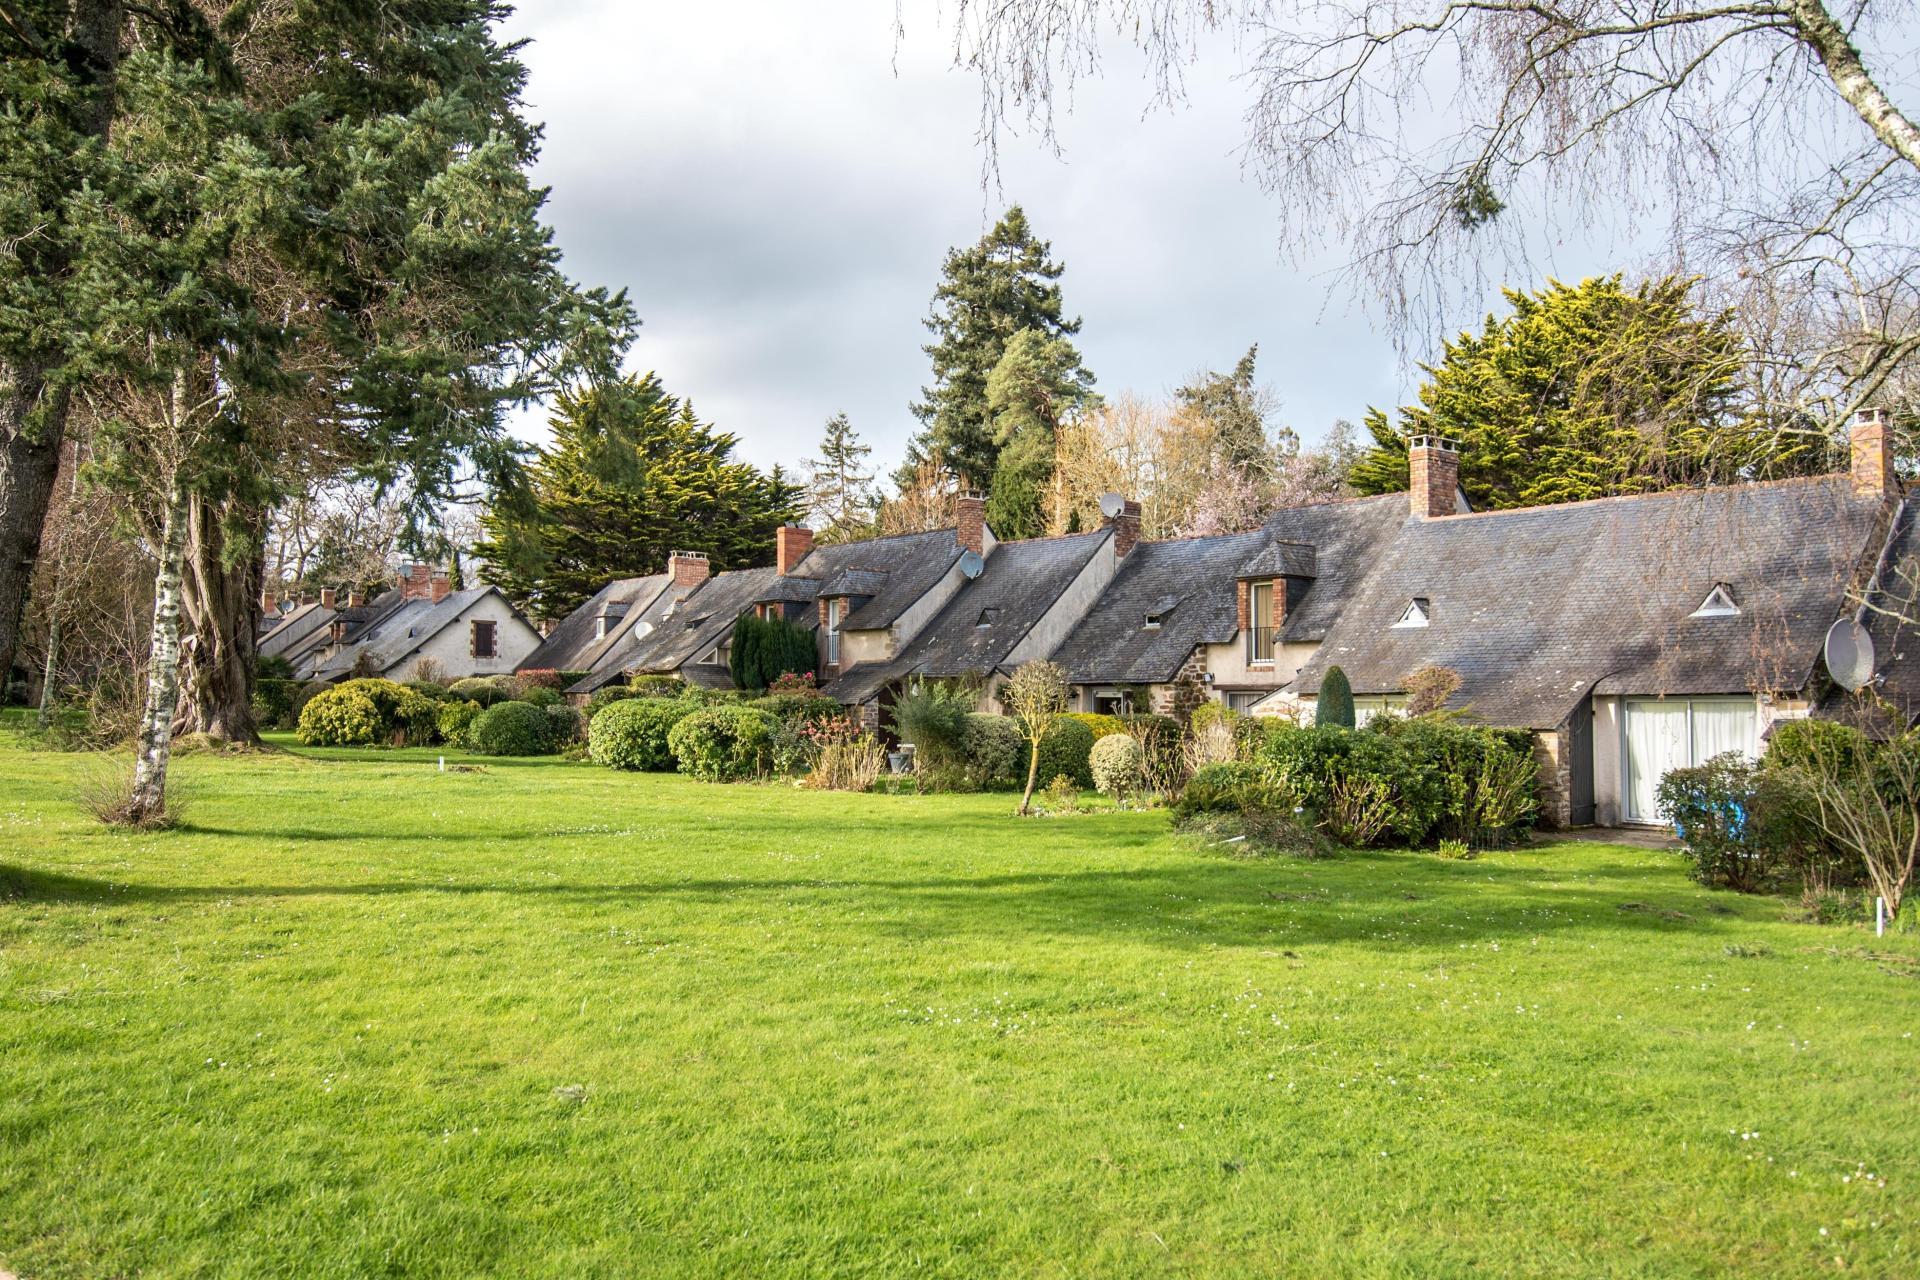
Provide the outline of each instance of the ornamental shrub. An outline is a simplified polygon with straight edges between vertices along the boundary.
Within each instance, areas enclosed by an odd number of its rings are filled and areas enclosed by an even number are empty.
[[[561,673],[556,669],[524,669],[515,674],[523,699],[526,693],[536,688],[547,689],[558,693],[563,687]]]
[[[540,708],[548,718],[550,739],[554,750],[562,752],[584,739],[586,723],[580,710],[563,701]]]
[[[310,745],[426,745],[435,740],[438,703],[394,682],[377,678],[351,679],[313,696],[302,709],[299,730],[302,741]],[[355,700],[362,698],[374,709],[372,730],[366,728],[364,714]],[[351,712],[338,710],[351,704]]]
[[[971,713],[965,717],[960,734],[962,767],[966,782],[974,788],[982,790],[1015,785],[1023,781],[1027,752],[1027,743],[1019,727],[1011,718],[997,714]]]
[[[403,682],[404,687],[433,701],[443,701],[452,698],[451,691],[444,685],[433,681],[416,679]]]
[[[971,687],[953,682],[921,681],[913,684],[896,698],[891,710],[893,726],[899,738],[914,745],[916,768],[941,768],[959,763],[963,752],[962,736],[967,717],[978,704],[978,695]]]
[[[1119,717],[1101,713],[1069,712],[1064,718],[1076,720],[1086,724],[1093,733],[1096,742],[1105,737],[1126,732],[1126,726]]]
[[[1093,784],[1090,765],[1091,751],[1095,740],[1092,729],[1083,721],[1063,715],[1056,718],[1040,742],[1038,777],[1048,779],[1065,776],[1076,786],[1089,789]]]
[[[449,687],[449,692],[456,698],[478,702],[485,709],[501,702],[511,700],[516,692],[511,677],[490,677],[468,677],[454,681]]]
[[[840,704],[833,699],[814,692],[788,692],[773,694],[750,700],[747,705],[767,712],[786,725],[816,722],[838,716],[843,712]]]
[[[638,674],[629,677],[626,688],[634,696],[679,698],[688,695],[693,688],[677,675]]]
[[[449,700],[439,704],[436,715],[436,730],[441,741],[451,745],[465,746],[469,741],[469,732],[473,723],[481,713],[482,707],[476,702],[465,700]]]
[[[546,685],[532,685],[525,689],[519,700],[544,708],[565,705],[566,699],[562,693]]]
[[[716,705],[703,708],[680,720],[668,733],[669,746],[681,772],[698,779],[715,782],[743,781],[764,775],[770,766],[774,734],[778,722],[764,710],[736,705]]]
[[[1355,713],[1350,683],[1339,665],[1329,667],[1324,675],[1316,702],[1315,725],[1352,729],[1355,725]]]
[[[307,702],[300,715],[297,732],[301,741],[308,745],[331,746],[370,746],[380,740],[381,717],[371,698],[361,691],[336,687],[317,694]]]
[[[642,696],[639,692],[625,686],[608,686],[596,691],[590,695],[584,709],[589,722],[604,708],[616,702],[623,701]]]
[[[1095,785],[1101,793],[1124,799],[1130,793],[1137,791],[1141,785],[1144,754],[1138,742],[1125,733],[1115,733],[1096,739],[1090,754],[1090,771]]]
[[[1660,812],[1684,842],[1683,854],[1690,863],[1692,877],[1699,883],[1747,892],[1762,892],[1784,866],[1783,825],[1777,820],[1786,804],[1778,778],[1733,751],[1714,757],[1699,766],[1671,770],[1662,777],[1655,792]]]
[[[1865,867],[1858,853],[1822,828],[1818,803],[1805,783],[1810,776],[1857,777],[1874,756],[1877,745],[1858,729],[1834,721],[1801,719],[1775,723],[1761,767],[1776,784],[1778,802],[1774,817],[1786,855],[1802,878],[1804,888],[1817,892],[1833,887],[1860,884],[1865,878]]]
[[[491,756],[536,756],[553,754],[558,748],[553,738],[553,724],[545,709],[520,701],[504,701],[484,710],[473,723],[469,732],[471,750]]]
[[[1211,764],[1195,772],[1173,807],[1176,817],[1183,818],[1205,813],[1236,812],[1249,808],[1292,808],[1292,797],[1287,787],[1269,771],[1256,764],[1244,762]]]
[[[606,767],[622,770],[664,772],[673,770],[676,764],[668,739],[673,727],[698,709],[693,702],[677,699],[637,697],[611,703],[592,715],[588,732],[589,759]]]

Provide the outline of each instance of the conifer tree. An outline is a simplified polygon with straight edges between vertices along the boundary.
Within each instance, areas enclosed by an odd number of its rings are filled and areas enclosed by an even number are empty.
[[[1051,259],[1051,244],[1035,238],[1022,207],[1014,205],[976,245],[949,251],[926,325],[936,339],[924,349],[932,360],[933,381],[912,410],[924,426],[896,479],[905,487],[923,460],[936,457],[965,487],[984,491],[990,486],[1003,443],[993,426],[987,400],[987,381],[1015,333],[1030,328],[1049,340],[1079,333],[1081,320],[1065,318],[1059,281],[1065,266]]]
[[[874,474],[865,464],[873,448],[861,441],[844,411],[827,420],[818,458],[802,461],[807,470],[806,497],[809,512],[821,542],[848,541],[871,535],[880,497],[874,486]]]
[[[1091,390],[1092,378],[1081,366],[1077,351],[1065,338],[1050,338],[1037,329],[1022,329],[1011,340],[987,382],[987,403],[995,444],[1000,450],[987,505],[987,521],[1001,538],[1039,537],[1048,529],[1059,430],[1080,411],[1098,405],[1099,397]]]
[[[801,517],[803,494],[777,469],[768,474],[732,457],[738,438],[700,421],[690,404],[669,394],[652,373],[558,398],[551,422],[554,440],[529,464],[525,486],[500,489],[482,523],[487,539],[473,549],[485,562],[483,575],[536,618],[562,618],[611,578],[660,572],[674,549],[706,551],[715,571],[771,564],[777,528]]]
[[[1335,665],[1329,667],[1323,676],[1315,708],[1315,722],[1317,726],[1355,727],[1356,719],[1354,703],[1350,683],[1341,667]]]
[[[1270,438],[1268,421],[1275,408],[1273,397],[1255,382],[1257,345],[1249,347],[1230,373],[1207,372],[1174,392],[1175,407],[1188,419],[1208,424],[1214,431],[1214,452],[1232,471],[1251,481],[1271,478],[1280,459],[1297,453],[1298,441],[1291,431],[1283,430],[1279,439]]]
[[[1570,286],[1553,281],[1537,292],[1505,291],[1514,312],[1448,342],[1418,391],[1418,404],[1401,408],[1395,424],[1379,409],[1369,409],[1363,423],[1375,444],[1354,463],[1348,481],[1363,494],[1404,490],[1408,484],[1407,437],[1430,433],[1461,443],[1460,483],[1476,509],[1520,506],[1824,471],[1830,463],[1827,441],[1817,433],[1782,433],[1738,403],[1738,379],[1747,353],[1728,313],[1701,316],[1692,303],[1692,281],[1675,277],[1648,281],[1629,291],[1618,275]]]

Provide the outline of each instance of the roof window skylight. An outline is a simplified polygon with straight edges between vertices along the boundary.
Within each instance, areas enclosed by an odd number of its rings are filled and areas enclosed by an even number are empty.
[[[1430,599],[1423,597],[1415,597],[1409,603],[1397,621],[1392,625],[1396,628],[1416,628],[1428,626],[1430,621]]]
[[[1741,611],[1731,594],[1730,585],[1723,583],[1718,583],[1691,616],[1695,618],[1709,618],[1738,616]]]

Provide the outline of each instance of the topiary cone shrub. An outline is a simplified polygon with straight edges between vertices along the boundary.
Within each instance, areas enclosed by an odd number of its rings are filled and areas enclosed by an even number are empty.
[[[1323,678],[1316,705],[1315,722],[1317,726],[1355,728],[1355,712],[1351,687],[1343,670],[1337,665],[1329,667]]]

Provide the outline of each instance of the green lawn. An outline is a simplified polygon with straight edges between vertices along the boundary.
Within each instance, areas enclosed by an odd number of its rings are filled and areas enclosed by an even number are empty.
[[[1920,1274],[1920,941],[1783,922],[1783,903],[1697,889],[1669,852],[1562,844],[1456,864],[1419,854],[1354,855],[1323,863],[1234,861],[1174,838],[1159,812],[1016,821],[1008,797],[859,797],[626,776],[561,762],[490,762],[482,772],[438,772],[431,752],[187,759],[188,826],[149,836],[97,829],[73,807],[77,759],[0,742],[0,1266],[27,1280],[71,1276],[1399,1276],[1746,1276]]]

